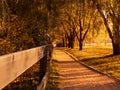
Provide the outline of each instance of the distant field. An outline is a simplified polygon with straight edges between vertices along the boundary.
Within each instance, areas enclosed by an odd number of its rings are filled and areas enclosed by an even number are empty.
[[[119,79],[120,79],[120,55],[113,56],[112,53],[112,47],[110,46],[100,46],[102,47],[98,46],[85,46],[83,50],[81,51],[78,50],[78,48],[72,49],[67,49],[69,48],[65,49],[65,50],[77,57],[77,58],[86,64],[93,67],[98,70],[103,72],[103,73],[107,74],[111,76],[113,76]]]

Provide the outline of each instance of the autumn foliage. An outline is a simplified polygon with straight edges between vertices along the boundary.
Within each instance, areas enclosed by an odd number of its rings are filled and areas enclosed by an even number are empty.
[[[48,42],[48,36],[46,35],[47,31],[47,15],[46,17],[47,10],[44,2],[40,0],[1,0],[0,3],[0,55],[1,55],[5,54],[22,50],[27,49],[34,47],[39,46]]]

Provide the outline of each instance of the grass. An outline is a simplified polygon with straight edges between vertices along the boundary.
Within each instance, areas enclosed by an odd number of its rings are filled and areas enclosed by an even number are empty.
[[[53,52],[53,58],[52,62],[50,66],[50,73],[49,78],[47,83],[46,90],[58,90],[58,86],[59,82],[58,83],[59,78],[58,67],[58,63],[55,56],[55,52]]]
[[[110,46],[109,48],[107,47],[101,46],[103,47],[93,46],[85,46],[83,50],[81,51],[78,50],[78,48],[72,49],[64,48],[64,50],[65,50],[77,57],[80,61],[90,66],[91,66],[96,69],[104,73],[110,75],[108,76],[112,76],[120,80],[120,55],[112,55],[112,49]]]

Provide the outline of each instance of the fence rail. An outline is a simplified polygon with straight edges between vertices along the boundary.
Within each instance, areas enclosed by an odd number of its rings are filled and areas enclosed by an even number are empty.
[[[46,64],[47,59],[46,58],[48,55],[51,56],[51,49],[50,45],[43,45],[45,46],[38,47],[31,49],[27,50],[14,53],[2,56],[0,56],[0,90],[3,88],[15,79],[29,68],[33,65],[40,60],[41,60],[42,64],[41,65],[41,71],[40,76],[43,77],[46,71],[46,65],[42,65],[45,64]]]

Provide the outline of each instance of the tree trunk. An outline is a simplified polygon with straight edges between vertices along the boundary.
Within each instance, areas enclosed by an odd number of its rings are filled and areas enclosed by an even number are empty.
[[[63,37],[62,40],[62,47],[65,47],[65,41]]]
[[[83,48],[83,40],[82,35],[83,29],[82,24],[80,19],[79,23],[80,23],[79,27],[80,25],[80,33],[79,46],[79,50],[82,50]]]
[[[75,42],[74,38],[70,37],[69,36],[68,43],[68,48],[72,48],[73,50],[74,46],[74,40]]]
[[[71,43],[71,49],[75,48],[74,47],[74,39]]]
[[[113,47],[113,54],[116,55],[120,54],[120,41],[117,43],[112,43]]]
[[[113,54],[115,55],[120,54],[120,32],[119,27],[115,22],[113,25],[114,32],[113,30],[113,38],[112,42],[113,48]]]
[[[67,47],[70,48],[72,47],[72,42],[73,42],[70,36],[69,35],[68,40]]]
[[[69,41],[68,46],[69,48],[73,49],[74,47],[74,41],[70,40],[72,41]]]
[[[79,50],[82,50],[83,48],[83,41],[81,41],[83,40],[79,41]]]

